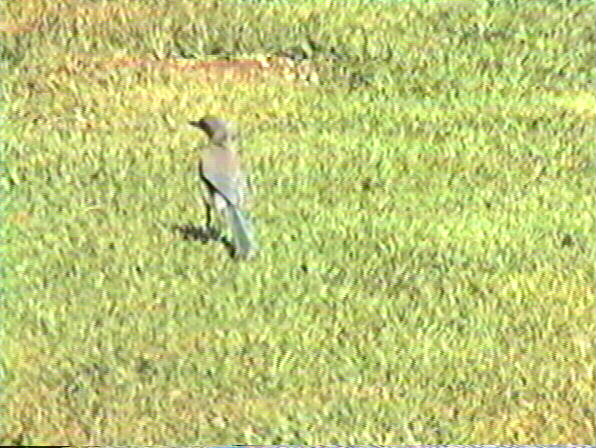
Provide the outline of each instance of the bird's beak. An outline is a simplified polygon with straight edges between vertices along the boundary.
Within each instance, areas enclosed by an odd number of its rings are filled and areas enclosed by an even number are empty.
[[[188,123],[192,126],[201,128],[201,122],[199,121],[189,121]]]

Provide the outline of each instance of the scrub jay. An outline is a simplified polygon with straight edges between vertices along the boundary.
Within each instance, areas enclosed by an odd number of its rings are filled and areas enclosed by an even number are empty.
[[[204,192],[203,197],[207,210],[207,228],[211,229],[213,209],[224,218],[231,232],[234,249],[234,255],[239,258],[249,258],[255,254],[257,247],[250,221],[243,208],[247,200],[248,191],[246,179],[241,169],[238,151],[238,134],[233,124],[222,119],[211,116],[207,116],[198,121],[191,121],[190,124],[201,129],[206,133],[210,140],[208,146],[200,147],[201,155],[199,165],[199,175],[204,184]]]

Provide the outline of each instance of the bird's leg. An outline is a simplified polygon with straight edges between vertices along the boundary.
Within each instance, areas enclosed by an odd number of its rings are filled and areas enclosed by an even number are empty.
[[[218,229],[214,225],[214,214],[213,216],[214,211],[212,206],[207,202],[205,202],[206,212],[206,221],[205,228],[206,226],[206,231],[210,239],[217,240],[219,237],[219,233]]]

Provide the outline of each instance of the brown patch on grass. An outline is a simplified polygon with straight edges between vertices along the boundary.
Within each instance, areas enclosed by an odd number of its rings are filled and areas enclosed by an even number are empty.
[[[319,77],[313,65],[308,60],[297,63],[290,59],[283,57],[257,57],[250,59],[201,61],[184,59],[149,59],[141,57],[122,57],[106,60],[72,54],[65,61],[45,70],[44,76],[27,81],[28,91],[34,93],[43,93],[55,90],[48,80],[54,79],[56,75],[68,77],[78,75],[92,75],[128,68],[151,72],[168,71],[182,72],[198,81],[210,83],[230,82],[250,84],[260,82],[279,81],[297,84],[315,84],[319,82]]]
[[[19,34],[31,31],[36,28],[36,22],[32,21],[33,22],[24,21],[17,23],[8,23],[6,22],[0,23],[0,32],[11,34]]]
[[[8,221],[20,227],[23,227],[27,225],[31,217],[31,215],[27,212],[23,211],[19,211],[12,214],[8,216]]]
[[[126,67],[194,72],[203,80],[209,82],[227,81],[248,83],[276,79],[293,82],[318,83],[317,73],[311,63],[307,61],[296,63],[291,59],[283,57],[260,57],[252,59],[200,61],[181,59],[173,59],[153,60],[142,58],[127,58],[123,57],[94,64],[96,70],[108,70]],[[61,67],[58,71],[69,70],[65,67]]]

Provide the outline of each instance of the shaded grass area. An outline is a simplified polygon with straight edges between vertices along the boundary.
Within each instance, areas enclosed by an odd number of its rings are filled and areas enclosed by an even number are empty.
[[[594,444],[594,357],[594,47],[593,2],[400,2],[253,2],[73,2],[22,1],[6,4],[2,51],[7,108],[4,190],[11,196],[4,215],[6,285],[9,292],[4,311],[4,443],[21,444],[465,444]],[[263,252],[252,263],[234,263],[221,245],[187,240],[180,230],[202,224],[203,210],[197,199],[196,146],[203,139],[185,123],[206,113],[223,115],[240,122],[257,192],[253,210]],[[279,76],[245,78],[240,70],[210,77],[187,61],[261,59],[269,54],[308,62],[317,75],[311,82]]]

